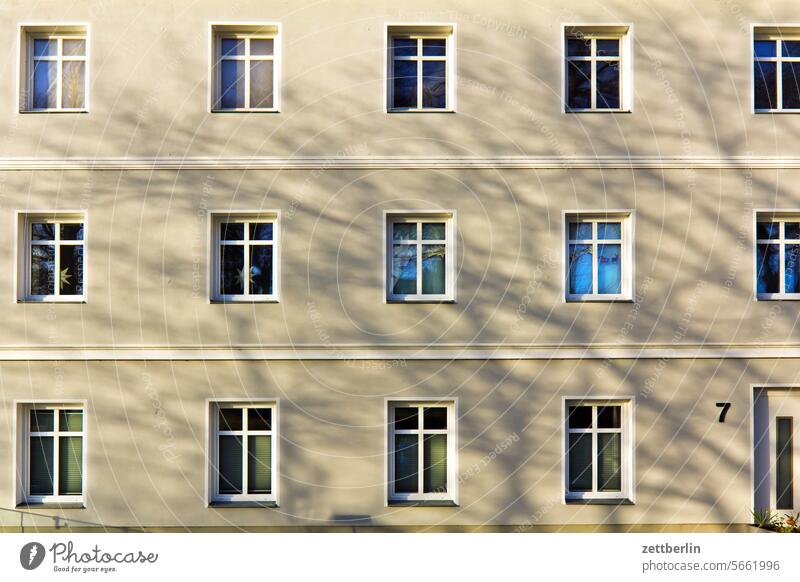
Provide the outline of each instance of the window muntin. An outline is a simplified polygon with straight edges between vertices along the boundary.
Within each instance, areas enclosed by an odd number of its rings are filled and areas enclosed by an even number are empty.
[[[455,496],[455,417],[453,403],[429,402],[394,402],[389,405],[388,429],[389,497],[391,501],[452,500]]]
[[[74,405],[37,405],[22,408],[25,431],[23,485],[25,501],[29,503],[41,503],[65,501],[80,501],[84,494],[85,448],[85,428],[83,407]]]
[[[757,218],[756,227],[756,275],[757,295],[758,299],[800,299],[800,216],[776,216],[762,215]]]
[[[277,301],[278,238],[278,228],[277,215],[247,216],[225,215],[214,221],[214,251],[213,298],[217,301]]]
[[[625,98],[626,69],[623,64],[625,45],[625,33],[592,33],[578,30],[567,34],[565,41],[566,47],[565,73],[566,87],[566,111],[618,111],[626,109]]]
[[[566,408],[565,479],[567,499],[617,498],[630,499],[630,474],[629,459],[630,441],[629,436],[628,401],[591,402],[569,401]]]
[[[275,410],[275,403],[257,403],[241,404],[218,402],[211,406],[213,434],[213,448],[211,474],[212,501],[218,502],[249,501],[276,501],[275,491],[277,442]]]
[[[753,43],[753,105],[756,112],[800,111],[800,35],[785,37],[779,34],[756,34]]]
[[[26,111],[84,111],[86,107],[87,79],[86,71],[87,65],[87,38],[85,34],[72,33],[68,34],[39,32],[28,32],[27,37],[27,97],[24,101]]]
[[[407,216],[390,216],[387,225],[388,250],[387,296],[390,301],[407,301],[422,300],[432,301],[453,299],[453,246],[452,219],[451,215]]]
[[[85,223],[83,217],[77,216],[51,217],[39,216],[27,216],[24,225],[25,271],[22,279],[24,283],[24,301],[81,301],[85,299],[84,277],[85,273]]]
[[[452,77],[451,64],[451,45],[452,33],[437,33],[433,32],[407,33],[389,31],[388,43],[389,49],[388,107],[389,111],[444,111],[452,109],[451,96]]]
[[[630,252],[629,217],[618,215],[566,215],[566,296],[568,300],[612,299],[625,299],[630,297]]]
[[[278,111],[278,100],[279,64],[277,60],[278,40],[277,32],[246,33],[219,29],[215,36],[214,69],[215,87],[213,111]]]

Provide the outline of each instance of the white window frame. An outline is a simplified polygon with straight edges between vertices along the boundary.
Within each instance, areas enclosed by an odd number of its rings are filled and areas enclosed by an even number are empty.
[[[456,25],[452,23],[385,23],[384,30],[384,77],[385,81],[384,94],[384,110],[388,113],[451,113],[456,111]],[[394,60],[392,52],[392,38],[410,38],[418,40],[418,55],[414,57],[403,57],[397,60],[412,60],[417,61],[417,107],[412,108],[400,107],[394,107],[394,89],[392,80],[394,75]],[[444,108],[428,108],[422,107],[422,65],[423,61],[446,61],[446,100]],[[422,53],[422,39],[446,39],[445,57],[433,56],[425,57]]]
[[[15,272],[17,283],[17,302],[86,303],[88,295],[89,267],[88,254],[88,218],[86,213],[82,211],[40,211],[21,211],[17,213],[17,222],[19,251],[17,255],[17,268]],[[56,281],[54,287],[55,295],[33,295],[30,290],[31,278],[31,223],[43,222],[55,224],[81,222],[83,226],[83,295],[60,295],[60,280]],[[55,272],[60,275],[60,254],[57,250],[61,244],[60,237],[60,228],[55,228],[56,236],[54,243],[56,249],[55,256]],[[70,243],[72,247],[78,245]]]
[[[800,113],[800,108],[783,109],[782,83],[782,62],[800,62],[800,58],[794,58],[782,57],[781,50],[781,41],[785,40],[794,41],[800,41],[800,23],[792,24],[751,24],[750,46],[749,46],[751,61],[750,71],[751,81],[750,97],[751,105],[751,112],[755,114],[764,113],[770,113],[793,114]],[[776,62],[776,99],[778,107],[772,109],[756,108],[755,101],[755,65],[756,61],[765,62]],[[771,40],[776,41],[776,57],[755,57],[754,43],[758,40]]]
[[[209,289],[211,290],[210,299],[211,303],[278,303],[280,298],[281,256],[281,223],[279,210],[261,210],[257,211],[209,211],[210,257]],[[226,295],[221,293],[220,278],[221,259],[220,254],[221,239],[220,234],[220,224],[227,222],[239,222],[243,223],[258,222],[269,222],[273,224],[273,236],[272,241],[261,241],[252,244],[249,238],[249,228],[245,227],[245,240],[241,242],[243,246],[254,244],[273,247],[273,293],[269,295],[250,295],[248,284],[244,285],[245,294],[239,295]],[[245,251],[245,266],[249,271],[249,253]],[[238,243],[231,241],[225,244],[237,245]]]
[[[754,240],[753,252],[754,276],[753,280],[755,297],[757,301],[780,300],[800,300],[800,293],[787,293],[783,291],[776,293],[758,293],[758,244],[778,244],[780,261],[779,269],[779,289],[785,290],[785,244],[800,245],[800,239],[785,239],[785,222],[800,222],[800,210],[757,210],[754,214],[753,234]],[[758,223],[764,221],[780,223],[779,232],[779,239],[759,239],[757,227]]]
[[[590,302],[631,301],[633,296],[633,283],[635,279],[634,240],[634,212],[631,210],[579,211],[563,211],[563,218],[562,244],[563,252],[563,296],[567,302]],[[621,294],[600,294],[596,291],[598,287],[597,250],[597,244],[616,244],[621,244]],[[573,294],[569,292],[569,275],[570,259],[569,248],[570,244],[593,244],[593,292],[589,294]],[[597,240],[597,222],[621,222],[621,240]],[[569,223],[574,220],[593,223],[592,231],[593,239],[569,239]]]
[[[207,446],[207,506],[214,504],[261,503],[271,506],[278,506],[280,477],[279,470],[280,439],[279,418],[279,399],[208,399],[206,402],[208,435]],[[247,431],[247,414],[243,412],[243,430],[234,432],[222,431],[224,435],[241,433],[243,446],[243,491],[247,486],[248,463],[246,438],[248,434],[271,435],[271,455],[272,462],[271,473],[271,494],[220,494],[218,490],[218,462],[219,412],[220,408],[269,408],[271,412],[271,431]]]
[[[563,23],[561,27],[562,67],[562,113],[629,113],[633,111],[633,23]],[[604,61],[619,61],[620,87],[620,108],[597,108],[596,103],[597,98],[596,83],[596,64],[597,60]],[[568,104],[568,73],[569,61],[590,61],[592,65],[591,94],[591,108],[571,108]],[[567,41],[571,38],[583,38],[592,39],[591,57],[568,57]],[[620,43],[620,52],[619,57],[596,57],[596,43],[597,39],[618,39]]]
[[[215,22],[210,23],[209,70],[210,88],[208,110],[213,113],[279,113],[281,108],[282,65],[281,48],[281,22],[238,22],[234,23]],[[248,106],[241,108],[221,108],[221,41],[223,37],[246,39],[245,55],[240,57],[226,57],[226,60],[241,60],[246,62],[245,71],[245,102]],[[258,108],[250,106],[250,69],[249,64],[251,60],[271,60],[273,64],[273,103],[271,108]],[[250,39],[273,39],[273,55],[252,57],[250,54]]]
[[[384,277],[385,303],[456,303],[456,264],[457,260],[456,235],[456,210],[414,210],[408,211],[390,210],[384,212],[383,228],[384,232]],[[421,226],[418,227],[417,250],[418,263],[417,278],[417,294],[394,294],[392,285],[393,233],[392,225],[396,223],[433,223],[444,222],[446,231],[445,250],[446,255],[445,268],[445,294],[421,294],[421,256]]]
[[[14,450],[17,481],[15,505],[51,504],[56,505],[85,506],[87,494],[87,437],[88,433],[87,404],[85,400],[78,401],[62,400],[37,400],[33,401],[14,401],[17,441],[17,445]],[[30,439],[32,435],[30,428],[30,411],[35,409],[54,410],[54,430],[35,434],[54,437],[53,474],[54,495],[29,495]],[[59,451],[58,440],[62,436],[82,436],[82,493],[78,495],[57,495],[59,472]],[[82,431],[59,431],[58,410],[78,410],[82,411]]]
[[[387,505],[409,503],[429,502],[445,505],[458,505],[458,409],[458,399],[420,398],[386,398],[385,403],[385,443],[386,493]],[[418,447],[418,493],[395,493],[394,488],[394,438],[396,434],[419,434]],[[425,434],[447,434],[447,464],[448,480],[446,493],[423,493],[424,446],[423,441]],[[447,429],[395,430],[393,424],[393,409],[406,407],[446,407],[448,412]],[[420,413],[418,426],[422,426],[423,419]]]
[[[86,113],[89,109],[90,87],[90,42],[89,23],[57,23],[32,22],[18,24],[18,79],[19,113]],[[34,56],[33,44],[35,39],[47,38],[57,41],[58,49],[57,55],[52,57],[36,58],[36,60],[49,60],[57,62],[56,96],[57,106],[53,108],[33,108],[34,92],[33,88]],[[62,96],[63,80],[62,69],[64,61],[84,61],[84,107],[74,108],[62,108]],[[63,56],[62,46],[64,39],[80,39],[85,41],[85,56]]]
[[[596,397],[580,397],[564,396],[562,400],[562,458],[563,462],[562,487],[565,502],[583,501],[614,502],[626,502],[635,503],[634,490],[635,471],[634,458],[634,400],[632,396]],[[621,491],[597,491],[597,434],[621,432],[621,452],[620,456],[621,476]],[[573,492],[569,490],[569,436],[573,433],[592,433],[592,491]],[[601,429],[597,427],[597,407],[610,405],[621,406],[621,429]],[[569,406],[593,406],[592,414],[593,418],[592,429],[570,429],[568,422]]]

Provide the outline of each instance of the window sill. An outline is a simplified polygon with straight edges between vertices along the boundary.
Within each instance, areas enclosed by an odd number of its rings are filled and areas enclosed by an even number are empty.
[[[252,298],[232,299],[228,299],[214,298],[210,300],[210,304],[258,304],[262,303],[267,304],[277,304],[281,302],[278,298],[258,299]]]
[[[21,114],[87,114],[89,113],[88,109],[20,109],[19,112]]]
[[[438,109],[434,108],[424,109],[398,109],[390,108],[385,111],[389,114],[413,114],[417,113],[432,114],[439,113],[452,114],[457,113],[455,109],[448,108]]]
[[[452,500],[442,500],[439,499],[435,500],[389,500],[388,505],[391,507],[458,507],[458,504]]]
[[[765,114],[796,114],[800,113],[800,109],[756,109],[752,112],[756,115]]]
[[[581,297],[566,297],[565,300],[568,303],[633,303],[633,297],[623,296],[611,296],[607,297],[601,296],[583,296]]]
[[[796,301],[800,300],[800,294],[785,295],[777,294],[761,294],[756,297],[757,301]]]
[[[25,304],[52,304],[56,303],[71,304],[86,304],[88,300],[84,297],[80,298],[70,298],[48,297],[41,298],[26,298],[18,299],[16,303]]]
[[[228,109],[219,109],[215,108],[210,110],[211,113],[260,113],[275,114],[280,113],[280,109],[274,108],[260,108]]]
[[[258,501],[255,500],[251,501],[216,501],[209,503],[208,507],[217,509],[220,508],[278,508],[279,506],[276,501]]]
[[[631,109],[570,109],[568,108],[564,110],[565,114],[629,114],[633,113]]]
[[[86,503],[82,501],[70,502],[36,502],[33,501],[29,502],[24,502],[16,505],[16,509],[49,509],[47,508],[56,509],[86,509]]]
[[[586,498],[573,498],[567,497],[565,501],[567,505],[612,505],[616,506],[625,505],[635,505],[635,503],[630,499],[626,497],[614,498],[594,498],[590,497]]]

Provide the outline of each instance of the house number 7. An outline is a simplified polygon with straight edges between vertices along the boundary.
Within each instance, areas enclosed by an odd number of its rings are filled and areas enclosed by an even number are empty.
[[[720,423],[724,423],[726,418],[727,413],[731,406],[731,402],[717,402],[715,407],[721,408],[719,415],[719,419],[718,419]]]

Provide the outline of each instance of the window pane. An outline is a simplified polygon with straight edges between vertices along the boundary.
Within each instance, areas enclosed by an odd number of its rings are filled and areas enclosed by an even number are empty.
[[[417,223],[393,223],[393,240],[416,240],[417,236]]]
[[[241,438],[237,436],[224,435],[219,437],[218,464],[219,479],[218,486],[219,493],[226,494],[235,494],[242,493],[242,484],[243,470],[242,459],[243,455]]]
[[[53,437],[30,437],[29,493],[32,495],[54,495]]]
[[[254,295],[273,295],[273,245],[252,245],[250,248],[250,293]]]
[[[30,410],[30,432],[49,432],[54,430],[54,412],[51,410]]]
[[[417,39],[399,38],[393,38],[392,44],[393,50],[393,56],[417,56],[418,43]]]
[[[82,410],[61,410],[59,413],[59,430],[63,432],[80,432],[83,428],[83,414]]]
[[[785,41],[781,41],[782,51],[782,56],[785,57],[796,58],[800,57],[800,41],[787,41],[783,40]]]
[[[78,495],[82,494],[82,466],[83,460],[82,441],[82,437],[78,436],[59,437],[59,494],[64,495]]]
[[[447,435],[443,434],[436,434],[424,436],[424,458],[423,487],[424,493],[447,493]]]
[[[269,60],[257,60],[250,63],[250,95],[251,107],[256,108],[273,108],[273,61]]]
[[[223,56],[243,56],[245,53],[245,39],[227,38],[221,40],[221,51]]]
[[[423,56],[446,56],[446,39],[423,39]]]
[[[598,61],[596,64],[596,72],[597,78],[596,83],[597,95],[596,106],[599,108],[616,109],[620,108],[620,81],[619,66],[618,62],[610,62]]]
[[[779,293],[779,271],[780,265],[779,244],[758,244],[756,257],[757,263],[757,293]]]
[[[84,56],[86,51],[85,50],[85,39],[63,39],[63,54],[66,56]]]
[[[392,107],[399,108],[417,108],[417,61],[394,61],[393,94],[393,100]]]
[[[418,493],[418,436],[415,434],[401,434],[395,436],[394,465],[394,484],[395,492],[400,493]]]
[[[800,245],[785,245],[785,270],[784,274],[785,290],[786,293],[800,293]]]
[[[598,294],[621,294],[621,245],[617,244],[600,244],[598,247]]]
[[[598,428],[621,428],[621,406],[602,406],[597,409],[598,417]]]
[[[431,430],[442,430],[447,428],[447,407],[430,407],[424,409],[424,428]]]
[[[779,230],[780,224],[776,222],[757,222],[757,239],[780,239]]]
[[[767,58],[776,56],[776,45],[775,41],[763,40],[755,40],[754,43],[754,56],[759,57],[767,57]]]
[[[592,428],[592,406],[570,406],[568,414],[568,424],[569,428],[584,429]]]
[[[598,457],[597,461],[598,481],[598,491],[621,491],[621,433],[598,433],[597,437],[598,441]]]
[[[777,417],[776,422],[776,489],[777,509],[793,510],[793,468],[792,464],[793,446],[793,419],[789,417]]]
[[[248,436],[248,493],[253,494],[259,493],[264,494],[271,493],[271,441],[272,437],[268,435]]]
[[[263,430],[271,430],[271,408],[247,408],[248,420],[248,431]]]
[[[273,55],[274,47],[274,39],[251,39],[250,44],[250,49],[251,55],[257,55],[262,56],[269,55]]]
[[[36,61],[34,65],[33,96],[33,107],[37,109],[57,108],[57,63],[53,61]]]
[[[569,294],[588,294],[593,292],[593,286],[592,246],[587,244],[569,244]]]
[[[83,223],[62,223],[60,226],[60,236],[61,240],[83,240],[84,236],[83,227]]]
[[[55,225],[51,223],[32,223],[31,228],[31,232],[32,240],[37,241],[51,241],[55,239]]]
[[[567,40],[568,56],[591,56],[591,39],[579,38],[571,38]]]
[[[62,65],[62,101],[61,106],[64,108],[84,108],[85,76],[85,63],[82,61],[64,61]]]
[[[273,239],[273,223],[251,223],[249,226],[249,236],[251,240],[261,240],[268,241]]]
[[[800,239],[800,223],[794,222],[788,222],[783,225],[785,230],[784,237],[787,239]]]
[[[393,249],[392,288],[394,294],[417,294],[416,282],[417,274],[417,257],[416,246],[412,245],[404,245],[394,244]]]
[[[586,61],[570,61],[568,64],[568,89],[567,102],[569,107],[575,109],[587,109],[591,107],[591,63]]]
[[[800,108],[800,62],[784,62],[782,65],[782,91],[783,101],[782,105],[784,109],[795,109]]]
[[[776,63],[772,62],[754,62],[754,107],[757,109],[773,109],[777,108],[776,74]]]
[[[83,255],[83,245],[62,245],[60,248],[60,266],[59,283],[60,293],[64,295],[83,295],[83,268],[84,264]]]
[[[596,42],[597,57],[608,56],[619,56],[619,46],[620,42],[619,39],[598,39]]]
[[[592,240],[592,223],[584,222],[577,223],[572,221],[569,225],[569,238],[572,240]]]
[[[597,224],[597,238],[601,240],[621,240],[621,223],[617,222],[601,222]]]
[[[446,232],[445,223],[422,223],[422,240],[445,240],[446,236]]]
[[[423,101],[422,107],[426,108],[446,108],[446,61],[425,61],[423,64]]]
[[[39,39],[34,39],[34,56],[57,56],[57,40]]]
[[[446,284],[445,245],[422,245],[422,294],[444,294],[446,291]]]
[[[220,277],[222,295],[240,295],[244,293],[244,281],[245,277],[244,268],[244,247],[240,245],[220,245],[221,265],[221,270]]]
[[[569,433],[569,448],[568,452],[569,468],[569,490],[573,492],[588,491],[592,490],[592,433]]]
[[[33,295],[54,295],[55,285],[54,268],[55,251],[53,246],[47,245],[31,245],[31,286],[30,293]]]
[[[222,108],[241,108],[245,107],[244,97],[245,91],[244,83],[245,65],[245,61],[223,60],[221,64],[221,99],[220,104]]]
[[[244,223],[220,223],[220,234],[221,240],[244,240]]]
[[[241,408],[219,408],[218,425],[219,423],[218,430],[223,431],[238,431],[242,430],[242,415],[243,413]]]
[[[418,408],[414,407],[402,407],[394,409],[395,426],[394,427],[395,430],[415,430],[419,428]]]

